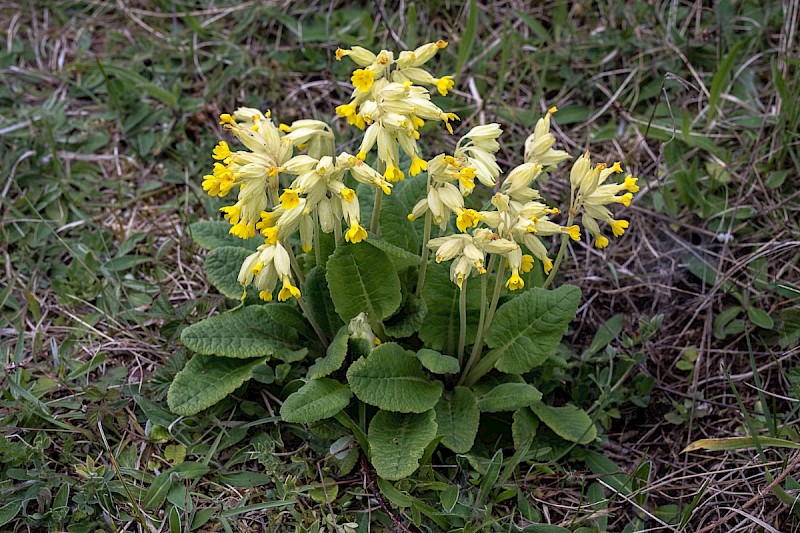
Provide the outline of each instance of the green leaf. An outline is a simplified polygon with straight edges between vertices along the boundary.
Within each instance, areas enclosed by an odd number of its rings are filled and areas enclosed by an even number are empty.
[[[333,336],[343,324],[343,322],[336,312],[328,287],[328,283],[326,279],[326,272],[324,266],[317,266],[310,270],[305,279],[303,291],[303,295],[306,299],[311,309],[312,314],[320,327],[329,338]]]
[[[229,246],[224,246],[215,249],[206,257],[205,264],[205,272],[209,281],[220,293],[229,298],[234,299],[240,299],[244,293],[244,289],[238,281],[238,274],[244,261],[252,252],[244,248]]]
[[[365,242],[369,245],[374,247],[386,254],[392,262],[396,271],[400,272],[410,267],[419,266],[421,257],[404,249],[394,245],[380,238],[370,235]]]
[[[542,393],[533,386],[526,383],[503,383],[496,386],[478,399],[478,406],[481,412],[514,411],[531,405],[541,399]]]
[[[389,342],[376,347],[367,358],[362,357],[353,363],[348,370],[347,378],[353,392],[361,401],[388,411],[421,413],[433,409],[442,394],[443,386],[441,382],[430,380],[424,372],[421,364],[412,352],[404,350],[399,344]]]
[[[184,416],[191,416],[221,401],[245,382],[251,378],[253,369],[266,361],[266,357],[247,359],[236,359],[198,354],[189,360],[185,367],[175,377],[168,391],[167,402],[170,409],[173,413]]]
[[[362,312],[366,312],[370,321],[380,321],[394,313],[400,305],[402,298],[399,278],[390,259],[385,253],[370,245],[348,244],[341,244],[328,260],[326,277],[332,298],[337,312],[344,321],[348,321]]]
[[[328,347],[325,356],[317,359],[313,365],[307,370],[307,379],[316,379],[324,377],[338,370],[344,362],[347,354],[349,335],[347,326],[342,326],[339,331]]]
[[[760,328],[770,330],[774,328],[774,321],[767,312],[753,306],[747,306],[747,314],[750,321]]]
[[[391,196],[385,200],[380,211],[380,224],[382,237],[385,241],[414,255],[420,253],[422,245],[422,236],[423,220],[419,219],[412,222],[406,217],[411,213],[414,206],[426,193],[427,181],[425,175],[413,176],[395,184]]]
[[[425,319],[419,331],[419,336],[428,348],[454,353],[458,342],[460,325],[459,312],[459,288],[450,280],[449,265],[430,262],[427,271],[427,278],[422,293],[422,297],[428,309]],[[480,307],[480,280],[476,277],[467,284],[467,326],[466,345],[474,342],[477,331]]]
[[[200,221],[191,224],[189,228],[191,236],[194,242],[203,248],[214,249],[225,246],[230,246],[248,249],[251,251],[255,251],[259,245],[264,243],[263,238],[256,237],[244,240],[234,236],[229,233],[231,226],[229,223],[221,221]]]
[[[347,386],[329,378],[321,378],[308,381],[305,385],[288,397],[281,408],[280,413],[283,420],[287,422],[302,423],[312,423],[333,416],[347,406],[352,396],[351,392]]]
[[[471,390],[465,387],[458,386],[452,393],[446,392],[435,406],[436,420],[438,427],[438,434],[443,436],[441,443],[448,448],[457,453],[467,453],[472,447],[479,427],[480,413],[476,399]]]
[[[539,424],[539,420],[529,408],[525,407],[514,412],[512,427],[512,435],[515,449],[518,450],[525,444],[527,440],[531,439],[535,436]]]
[[[427,306],[423,300],[416,300],[409,296],[406,298],[398,311],[384,322],[384,329],[387,334],[395,338],[404,338],[409,337],[418,332],[424,321],[427,311]]]
[[[403,414],[381,410],[374,416],[369,426],[368,437],[371,455],[371,461],[378,475],[383,478],[391,481],[405,478],[414,472],[419,466],[419,460],[423,455],[426,447],[437,436],[437,427],[434,411],[430,410],[420,414]]]
[[[551,291],[539,288],[532,288],[524,294],[510,301],[499,308],[486,335],[486,341],[498,359],[494,366],[503,373],[522,374],[543,363],[553,351],[566,331],[570,321],[574,319],[580,299],[580,291],[577,287],[565,285]]]
[[[440,353],[434,350],[423,348],[418,351],[416,355],[419,360],[426,369],[435,374],[457,374],[460,369],[458,359]]]
[[[240,308],[203,320],[184,329],[180,337],[186,347],[198,353],[237,358],[247,358],[268,355],[282,354],[283,358],[297,360],[298,352],[305,356],[307,350],[300,341],[296,330],[280,322],[280,318],[285,315],[285,310],[268,305],[259,305]]]
[[[551,407],[540,402],[536,402],[530,407],[539,419],[559,436],[567,441],[585,444],[593,442],[597,436],[595,425],[585,411],[570,404],[559,407]]]

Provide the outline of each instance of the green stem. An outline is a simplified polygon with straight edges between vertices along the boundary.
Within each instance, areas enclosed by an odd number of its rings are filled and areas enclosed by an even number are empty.
[[[327,347],[329,343],[326,336],[314,318],[307,304],[302,296],[297,298],[298,304],[300,307],[303,314],[312,327],[319,339],[322,343],[324,347]]]
[[[466,307],[467,299],[467,286],[468,278],[465,278],[462,283],[459,295],[459,315],[460,323],[458,347],[458,356],[459,366],[463,365],[467,328],[467,311]]]
[[[562,234],[562,239],[560,247],[552,268],[548,276],[542,286],[542,288],[548,288],[553,281],[562,261],[566,251],[569,238],[568,234]],[[570,209],[570,214],[567,222],[566,227],[572,226],[574,220],[574,216],[572,213],[573,209]]]
[[[467,373],[475,363],[482,351],[482,343],[484,326],[487,308],[487,290],[489,277],[495,266],[497,258],[497,254],[492,254],[485,274],[481,276],[480,310],[479,321],[474,345],[470,357],[467,362],[466,366],[462,366],[459,383],[460,385]]]
[[[283,244],[289,256],[291,266],[295,273],[300,283],[303,283],[305,279],[304,275],[296,258],[293,252],[292,245],[284,242]]]
[[[418,281],[416,291],[417,298],[420,297],[425,282],[429,253],[429,249],[427,245],[430,237],[432,222],[432,216],[430,211],[427,211],[425,217],[422,248],[422,254],[419,271]]]
[[[318,211],[315,208],[314,212],[315,222],[313,233],[313,243],[315,255],[315,265],[320,267],[322,263],[320,246],[319,233],[321,231],[320,227]]]
[[[375,197],[371,219],[370,226],[370,232],[374,233],[376,236],[380,236],[379,217],[382,201],[384,195],[382,189],[378,188],[375,191]]]
[[[496,275],[496,280],[492,298],[483,327],[478,333],[471,357],[461,376],[459,383],[468,386],[474,383],[493,368],[496,358],[490,359],[491,355],[479,360],[478,359],[482,351],[485,335],[491,325],[496,310],[503,284],[503,276],[505,269],[505,262],[501,258]]]

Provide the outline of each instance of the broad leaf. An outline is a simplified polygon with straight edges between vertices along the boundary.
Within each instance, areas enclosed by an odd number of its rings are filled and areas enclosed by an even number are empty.
[[[338,370],[343,364],[347,354],[349,336],[347,326],[342,326],[339,331],[328,347],[325,356],[317,359],[313,365],[308,369],[307,376],[310,379],[317,379],[328,375]]]
[[[412,352],[404,350],[401,346],[395,343],[385,343],[372,350],[369,356],[360,358],[351,365],[347,373],[347,378],[353,392],[361,401],[388,411],[421,413],[433,409],[442,393],[443,387],[442,382],[429,379],[423,370],[422,365]]]
[[[263,357],[248,359],[236,359],[198,354],[189,360],[185,367],[175,377],[168,391],[167,402],[170,409],[173,413],[184,416],[191,416],[221,401],[245,382],[251,378],[254,368],[264,363],[267,358]]]
[[[526,383],[504,383],[496,386],[478,399],[478,406],[481,412],[514,411],[531,405],[541,399],[542,393],[533,386]]]
[[[458,341],[460,324],[459,315],[459,288],[450,280],[449,269],[449,264],[439,264],[432,262],[428,264],[427,277],[422,294],[423,300],[427,307],[427,314],[419,332],[419,336],[429,348],[454,354]],[[474,342],[476,334],[480,308],[480,278],[472,278],[467,285],[467,326],[466,345]]]
[[[368,438],[372,463],[378,475],[386,480],[399,480],[412,474],[419,466],[419,460],[423,455],[426,447],[437,436],[437,427],[434,411],[430,410],[419,414],[403,414],[385,411],[379,411],[373,418],[369,426]]]
[[[227,246],[237,247],[255,251],[259,245],[264,243],[263,238],[256,237],[244,240],[234,236],[229,233],[231,226],[228,222],[218,221],[200,221],[190,224],[190,230],[191,236],[194,242],[203,248],[212,249]]]
[[[184,329],[181,335],[181,340],[187,348],[201,354],[240,358],[246,358],[269,355],[274,355],[287,360],[296,360],[308,351],[300,341],[296,330],[279,321],[286,314],[284,309],[273,309],[273,305],[261,305],[244,307],[203,320]]]
[[[539,419],[559,436],[567,441],[585,444],[593,442],[597,438],[596,426],[585,411],[570,404],[559,407],[551,407],[540,402],[536,402],[530,407]]]
[[[391,196],[384,201],[380,213],[381,235],[386,241],[411,253],[416,254],[421,253],[423,220],[409,221],[407,217],[411,213],[414,206],[425,194],[427,182],[424,174],[414,177],[410,177],[403,181],[396,183]]]
[[[337,312],[344,321],[348,321],[362,312],[366,312],[370,321],[380,321],[394,313],[400,305],[402,299],[400,281],[391,261],[385,253],[371,245],[341,244],[328,260],[326,277],[332,298]]]
[[[424,321],[427,311],[427,307],[423,300],[416,300],[409,296],[403,302],[399,310],[384,322],[384,329],[387,334],[395,338],[404,338],[409,337],[418,332]]]
[[[312,314],[320,327],[329,338],[333,337],[344,323],[336,312],[328,287],[328,283],[325,276],[326,272],[324,266],[318,266],[311,269],[307,275],[304,283],[303,294],[311,309]]]
[[[417,357],[425,368],[431,372],[437,374],[456,374],[460,371],[460,366],[457,358],[445,355],[433,350],[423,348],[416,353]]]
[[[418,266],[422,258],[417,255],[373,235],[370,235],[366,241],[366,243],[384,252],[390,259],[398,272],[402,271],[410,267]]]
[[[522,374],[543,363],[555,348],[566,331],[570,321],[574,319],[580,298],[580,291],[577,287],[566,285],[552,291],[539,288],[532,288],[524,294],[508,302],[499,308],[486,335],[486,341],[498,359],[494,367],[505,373]]]
[[[539,420],[529,408],[525,407],[514,412],[512,427],[512,435],[515,449],[518,450],[524,445],[526,441],[534,437],[539,424]]]
[[[352,395],[347,386],[335,380],[327,378],[309,380],[305,385],[288,397],[281,408],[280,413],[283,420],[287,422],[302,423],[312,423],[333,416],[347,406]]]
[[[244,288],[239,283],[237,279],[239,271],[244,261],[252,252],[244,248],[229,246],[225,246],[215,249],[206,257],[205,264],[205,272],[209,281],[220,293],[229,298],[236,299],[240,299],[244,293]]]
[[[436,420],[438,427],[438,434],[443,436],[441,441],[443,445],[457,453],[466,453],[472,448],[479,424],[480,414],[475,396],[468,388],[459,386],[452,392],[446,392],[435,406]]]

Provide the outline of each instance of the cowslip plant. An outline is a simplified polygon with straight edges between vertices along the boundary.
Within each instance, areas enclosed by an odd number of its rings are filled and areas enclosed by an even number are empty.
[[[338,149],[333,127],[315,119],[277,125],[271,113],[245,107],[221,116],[221,124],[242,146],[234,151],[224,139],[213,149],[213,170],[201,183],[208,195],[236,199],[221,209],[226,222],[201,222],[191,226],[194,239],[211,250],[206,261],[207,276],[223,295],[242,300],[238,307],[185,328],[180,339],[195,354],[172,382],[167,401],[175,413],[189,416],[216,404],[253,377],[283,402],[279,412],[283,422],[330,428],[331,422],[352,434],[380,477],[393,481],[411,475],[438,445],[462,455],[475,448],[482,420],[508,422],[515,447],[530,447],[539,427],[549,428],[548,437],[586,445],[597,438],[595,426],[585,412],[571,404],[551,406],[542,397],[556,388],[547,369],[567,365],[556,349],[576,313],[581,292],[568,284],[550,289],[570,239],[580,241],[583,228],[599,249],[610,244],[603,227],[618,238],[629,224],[614,218],[608,206],[630,204],[637,178],[611,179],[623,171],[619,163],[593,165],[588,152],[577,158],[569,172],[570,196],[565,216],[534,187],[545,175],[554,175],[570,155],[556,148],[550,129],[553,107],[540,119],[525,143],[521,163],[503,176],[496,159],[502,130],[498,123],[479,125],[467,131],[448,153],[428,154],[424,138],[452,128],[459,118],[433,102],[432,90],[444,98],[454,85],[452,76],[435,77],[424,67],[447,43],[440,41],[395,55],[384,49],[377,54],[360,47],[336,51],[336,59],[354,61],[352,99],[335,110],[361,137],[354,154]],[[496,446],[497,436],[489,433],[480,446]],[[551,260],[550,241],[561,238],[560,247]],[[348,454],[338,448],[331,453],[340,459]]]

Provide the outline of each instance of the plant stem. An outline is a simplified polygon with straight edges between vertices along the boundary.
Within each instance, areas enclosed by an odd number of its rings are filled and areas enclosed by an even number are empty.
[[[466,308],[467,298],[467,286],[468,278],[465,278],[462,283],[459,295],[459,315],[460,323],[458,347],[458,356],[459,366],[463,365],[467,328],[467,312]]]
[[[472,354],[465,368],[463,369],[459,383],[468,386],[487,373],[494,366],[494,360],[487,366],[485,363],[486,359],[479,360],[482,351],[485,334],[488,330],[491,324],[499,299],[503,283],[503,276],[505,269],[505,262],[501,259],[497,270],[494,290],[491,302],[485,318],[485,322],[478,332]]]
[[[291,244],[283,243],[285,248],[288,253],[290,261],[291,266],[295,273],[300,283],[303,283],[305,278],[303,273],[297,260],[293,252]]]
[[[314,210],[315,224],[313,234],[313,243],[315,255],[315,265],[320,267],[322,263],[321,256],[319,233],[321,231],[320,227],[318,211],[316,209]]]
[[[427,211],[425,217],[421,258],[416,294],[417,298],[420,298],[425,281],[429,254],[429,250],[427,245],[430,237],[432,222],[432,216],[430,211]]]
[[[319,339],[322,343],[324,347],[327,347],[329,343],[326,336],[314,318],[307,304],[302,296],[297,298],[298,304],[300,307],[303,314],[314,330]]]
[[[460,385],[469,370],[475,363],[482,350],[482,342],[484,326],[487,308],[487,289],[489,277],[495,266],[497,258],[497,254],[492,254],[488,265],[487,272],[481,276],[480,310],[479,321],[475,341],[471,355],[467,362],[466,366],[462,366],[459,383]]]
[[[370,232],[374,233],[376,236],[380,236],[379,215],[382,203],[383,195],[382,189],[378,188],[375,191],[375,197],[371,219],[370,226]]]
[[[542,286],[542,288],[548,288],[553,281],[562,261],[566,251],[569,238],[568,234],[562,234],[562,239],[560,247],[552,268],[548,276]],[[567,227],[573,226],[574,216],[572,213],[572,208],[570,208],[570,212],[566,226]]]

